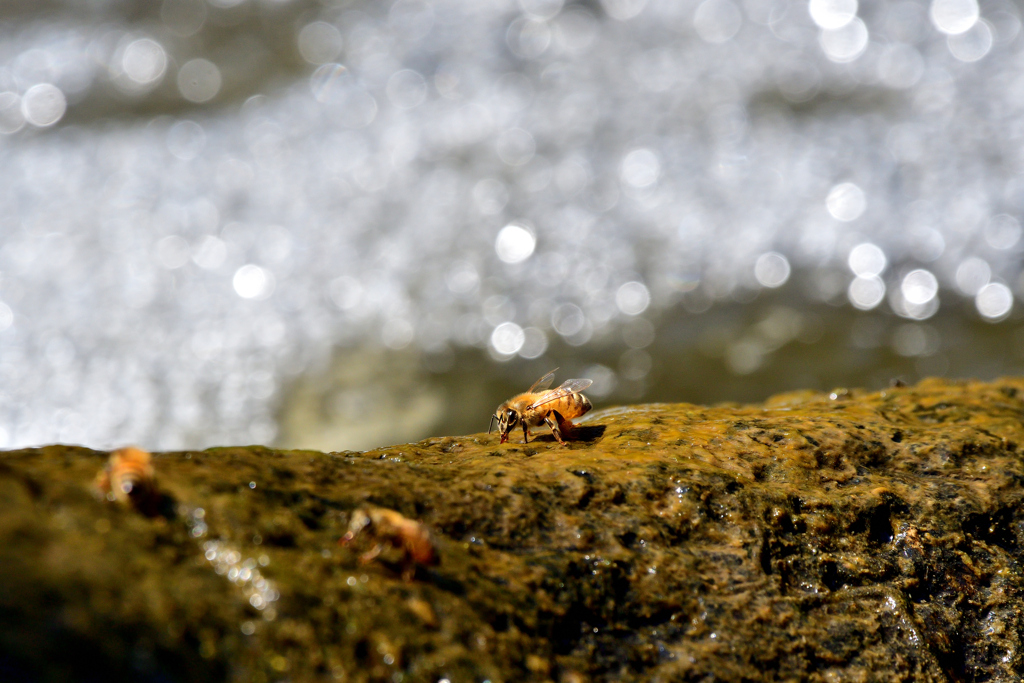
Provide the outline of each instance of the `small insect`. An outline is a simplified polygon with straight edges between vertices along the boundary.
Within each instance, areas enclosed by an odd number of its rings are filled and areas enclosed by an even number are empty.
[[[593,384],[591,379],[569,379],[554,390],[546,390],[553,380],[557,368],[539,379],[524,393],[515,396],[498,406],[496,413],[492,416],[488,431],[489,434],[495,420],[497,420],[501,443],[505,443],[509,437],[509,432],[518,424],[522,424],[524,443],[528,442],[528,429],[547,424],[558,442],[565,445],[564,436],[572,431],[572,419],[583,415],[593,407],[590,401],[580,392]]]
[[[359,557],[361,563],[371,562],[387,548],[399,549],[402,553],[403,578],[408,581],[414,577],[417,566],[436,566],[440,561],[428,530],[422,523],[407,518],[395,511],[382,508],[358,508],[352,511],[348,531],[339,541],[342,546],[347,545],[360,535],[365,534],[375,542],[375,546]]]
[[[98,474],[96,480],[96,489],[109,500],[131,505],[141,512],[151,516],[156,514],[159,498],[155,483],[154,470],[150,453],[135,447],[125,447],[112,452],[106,465]]]

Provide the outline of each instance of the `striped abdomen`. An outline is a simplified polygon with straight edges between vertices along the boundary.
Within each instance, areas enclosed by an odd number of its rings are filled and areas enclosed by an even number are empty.
[[[569,420],[582,416],[592,408],[591,402],[582,393],[572,392],[544,407],[550,412],[558,412],[564,420]]]
[[[150,453],[134,447],[126,447],[113,452],[105,468],[97,477],[97,487],[108,499],[133,504],[137,507],[143,507],[146,501],[155,495],[154,472]]]

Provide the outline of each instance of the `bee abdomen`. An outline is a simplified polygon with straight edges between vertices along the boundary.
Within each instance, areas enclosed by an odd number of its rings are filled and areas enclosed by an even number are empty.
[[[578,415],[582,415],[589,411],[593,406],[587,397],[580,393],[573,393],[571,397],[578,412]]]
[[[108,499],[133,505],[141,511],[149,509],[156,493],[151,457],[148,452],[132,447],[127,447],[113,452],[106,466],[97,476],[97,487]]]

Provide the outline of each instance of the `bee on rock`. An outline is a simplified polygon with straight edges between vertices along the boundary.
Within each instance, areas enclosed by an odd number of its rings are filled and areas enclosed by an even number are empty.
[[[155,483],[154,470],[150,453],[135,447],[125,447],[112,452],[106,466],[98,474],[96,480],[96,489],[109,500],[131,505],[144,514],[150,515],[155,514],[159,498]]]
[[[360,562],[366,563],[371,561],[387,548],[399,549],[402,553],[403,578],[408,581],[414,577],[417,566],[435,566],[439,564],[439,559],[428,530],[423,524],[407,518],[395,511],[382,508],[356,508],[351,514],[348,530],[338,543],[346,546],[358,536],[365,534],[375,542],[374,547],[360,556]]]
[[[539,379],[524,393],[515,396],[498,406],[495,414],[491,416],[490,433],[494,420],[497,420],[501,444],[508,440],[510,431],[518,424],[522,424],[524,443],[528,443],[528,429],[546,424],[558,442],[567,445],[563,437],[572,431],[572,419],[583,415],[593,407],[590,401],[580,392],[593,384],[591,379],[569,379],[554,390],[546,390],[553,380],[557,368]]]

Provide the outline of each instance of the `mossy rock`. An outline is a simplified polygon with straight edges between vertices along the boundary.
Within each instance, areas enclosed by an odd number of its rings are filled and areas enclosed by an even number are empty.
[[[1020,564],[1024,551],[1024,379],[1004,379],[990,383],[930,381],[880,392],[795,393],[752,406],[646,405],[597,411],[575,431],[576,440],[562,448],[549,436],[499,445],[495,434],[440,438],[365,452],[326,453],[238,447],[153,455],[162,504],[148,515],[100,497],[92,484],[109,454],[65,445],[0,453],[0,680],[77,681],[568,681],[1019,681],[1024,675],[1024,578]],[[371,506],[392,509],[429,527],[441,564],[408,571],[397,548],[363,564],[366,539],[341,547],[353,509]]]

